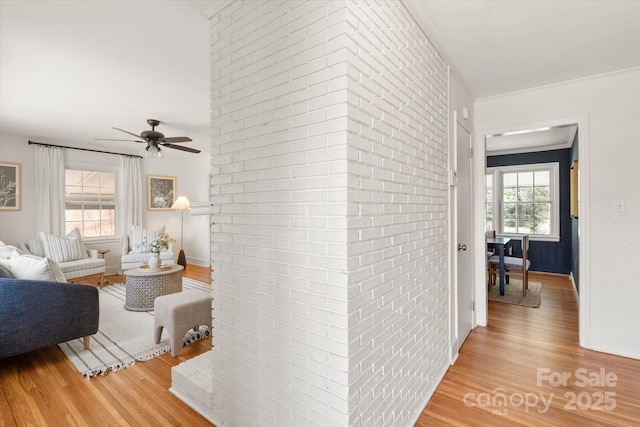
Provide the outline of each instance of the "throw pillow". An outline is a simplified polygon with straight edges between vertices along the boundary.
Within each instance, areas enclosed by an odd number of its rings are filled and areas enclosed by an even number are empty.
[[[60,266],[57,262],[52,259],[50,259],[46,258],[53,273],[56,282],[67,283],[68,283],[64,274]]]
[[[19,253],[23,252],[18,248],[14,246],[5,244],[4,242],[0,241],[0,258],[4,258],[6,259],[11,258],[13,252],[16,251]]]
[[[155,240],[164,234],[165,230],[165,225],[155,230],[147,230],[139,226],[132,226],[131,243],[131,249],[133,253],[146,253],[150,252],[148,245]]]
[[[0,258],[0,265],[5,267],[9,269],[11,269],[11,258]]]
[[[64,262],[87,258],[88,257],[86,249],[83,244],[79,230],[75,228],[65,237],[59,236],[43,232],[40,232],[40,238],[43,244],[46,257],[52,259],[57,262]]]
[[[44,246],[41,240],[37,239],[33,239],[26,242],[26,246],[30,253],[37,256],[41,257],[45,257],[45,253]]]
[[[57,281],[56,275],[50,259],[38,257],[31,255],[22,255],[15,253],[11,258],[11,271],[14,277],[20,279],[34,280]],[[62,279],[65,283],[64,275],[62,275]],[[60,269],[60,274],[62,273]]]

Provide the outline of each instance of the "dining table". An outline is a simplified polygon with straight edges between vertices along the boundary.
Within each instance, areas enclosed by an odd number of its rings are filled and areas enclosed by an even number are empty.
[[[504,261],[505,253],[507,249],[511,243],[511,237],[487,237],[486,240],[487,246],[492,249],[496,249],[499,259],[499,277],[500,275],[499,287],[500,295],[504,295],[505,273],[505,268]]]

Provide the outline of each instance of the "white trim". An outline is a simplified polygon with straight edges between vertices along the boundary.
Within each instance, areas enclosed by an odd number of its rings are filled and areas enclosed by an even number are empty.
[[[579,177],[579,207],[580,217],[578,221],[579,249],[579,288],[580,292],[579,305],[579,342],[582,347],[591,348],[591,276],[590,272],[591,264],[591,235],[590,231],[591,227],[590,178],[590,130],[589,123],[590,119],[588,115],[583,115],[578,118],[580,172]]]
[[[545,85],[538,86],[525,89],[508,92],[486,97],[478,98],[476,102],[481,102],[487,100],[493,100],[512,96],[517,94],[521,94],[539,91],[539,90],[548,88],[561,87],[572,83],[591,80],[608,76],[633,72],[640,70],[640,67],[636,66],[629,68],[607,72],[573,79],[565,80]]]
[[[77,162],[65,162],[65,188],[67,185],[66,176],[66,172],[70,170],[82,172],[90,172],[100,174],[112,174],[114,186],[114,202],[108,202],[99,201],[95,202],[86,202],[82,200],[78,201],[67,199],[68,194],[65,190],[64,210],[63,213],[65,228],[68,222],[66,217],[67,207],[69,205],[83,212],[83,218],[76,222],[81,222],[83,230],[85,222],[84,215],[86,205],[96,205],[100,207],[112,208],[114,212],[114,234],[101,236],[84,236],[81,231],[83,240],[87,242],[106,242],[112,239],[120,239],[117,233],[118,209],[118,187],[119,171],[117,167],[113,167],[109,165],[99,165],[89,162],[83,165]],[[84,181],[78,185],[84,191]],[[99,187],[99,195],[103,195],[100,191],[103,187]]]
[[[574,293],[574,295],[579,306],[579,301],[580,299],[578,290],[574,275],[572,271],[569,274],[573,289]]]
[[[449,286],[448,299],[448,331],[449,363],[452,364],[457,357],[457,344],[454,350],[454,346],[457,342],[457,328],[455,324],[457,321],[457,316],[455,300],[456,280],[455,265],[456,259],[454,249],[457,234],[456,223],[455,182],[451,179],[455,174],[455,154],[456,148],[452,141],[452,134],[455,130],[450,123],[455,122],[457,114],[455,110],[451,112],[451,97],[447,96],[448,119],[447,126],[447,136],[449,139],[448,172],[449,176],[448,197],[449,216],[448,233],[449,237],[448,266],[447,278]],[[447,66],[447,93],[450,94],[451,81],[450,76],[451,71],[449,66]]]
[[[501,176],[505,173],[539,171],[550,171],[550,197],[552,206],[551,213],[550,234],[535,234],[525,233],[530,236],[531,240],[558,242],[560,241],[560,221],[559,162],[548,162],[546,163],[538,163],[511,165],[491,167],[486,169],[486,174],[493,174],[494,208],[494,228],[499,235],[504,236],[518,236],[524,233],[508,233],[504,232],[504,217],[502,209],[503,203],[502,195],[503,191],[503,180]]]
[[[191,202],[189,213],[191,215],[211,215],[213,206],[209,200],[205,202]]]
[[[83,237],[83,243],[88,244],[93,244],[112,243],[116,243],[120,244],[121,238],[120,236],[115,235],[113,236],[101,236],[87,237]]]
[[[591,283],[590,266],[591,262],[590,207],[590,119],[588,114],[555,119],[551,119],[527,123],[508,123],[491,128],[478,130],[475,135],[474,176],[475,194],[483,194],[485,185],[486,154],[485,147],[485,136],[489,135],[522,129],[573,124],[578,124],[579,140],[580,181],[579,186],[579,207],[581,215],[579,221],[579,267],[580,287],[579,310],[579,342],[582,347],[591,348]],[[484,274],[480,274],[486,262],[486,255],[483,249],[479,247],[475,251],[475,278],[474,282],[476,287],[476,314],[479,326],[487,326],[488,306],[486,280]],[[474,239],[484,239],[486,216],[484,198],[476,197],[474,204]]]

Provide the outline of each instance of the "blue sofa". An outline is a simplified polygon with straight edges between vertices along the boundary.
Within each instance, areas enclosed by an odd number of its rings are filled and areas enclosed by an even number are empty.
[[[13,356],[74,339],[84,338],[85,348],[89,346],[89,337],[98,331],[99,315],[99,296],[97,288],[85,285],[0,277],[0,358]]]

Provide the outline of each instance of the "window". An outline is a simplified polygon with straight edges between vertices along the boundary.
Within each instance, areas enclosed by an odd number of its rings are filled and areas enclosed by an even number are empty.
[[[539,240],[559,241],[559,194],[558,190],[559,170],[559,163],[551,163],[496,167],[487,169],[486,186],[486,195],[487,229],[495,229],[498,234],[507,235],[515,235],[528,234]]]
[[[80,230],[83,237],[103,237],[115,235],[115,211],[116,207],[115,186],[115,173],[67,169],[65,175],[65,224],[67,233],[76,227]]]

